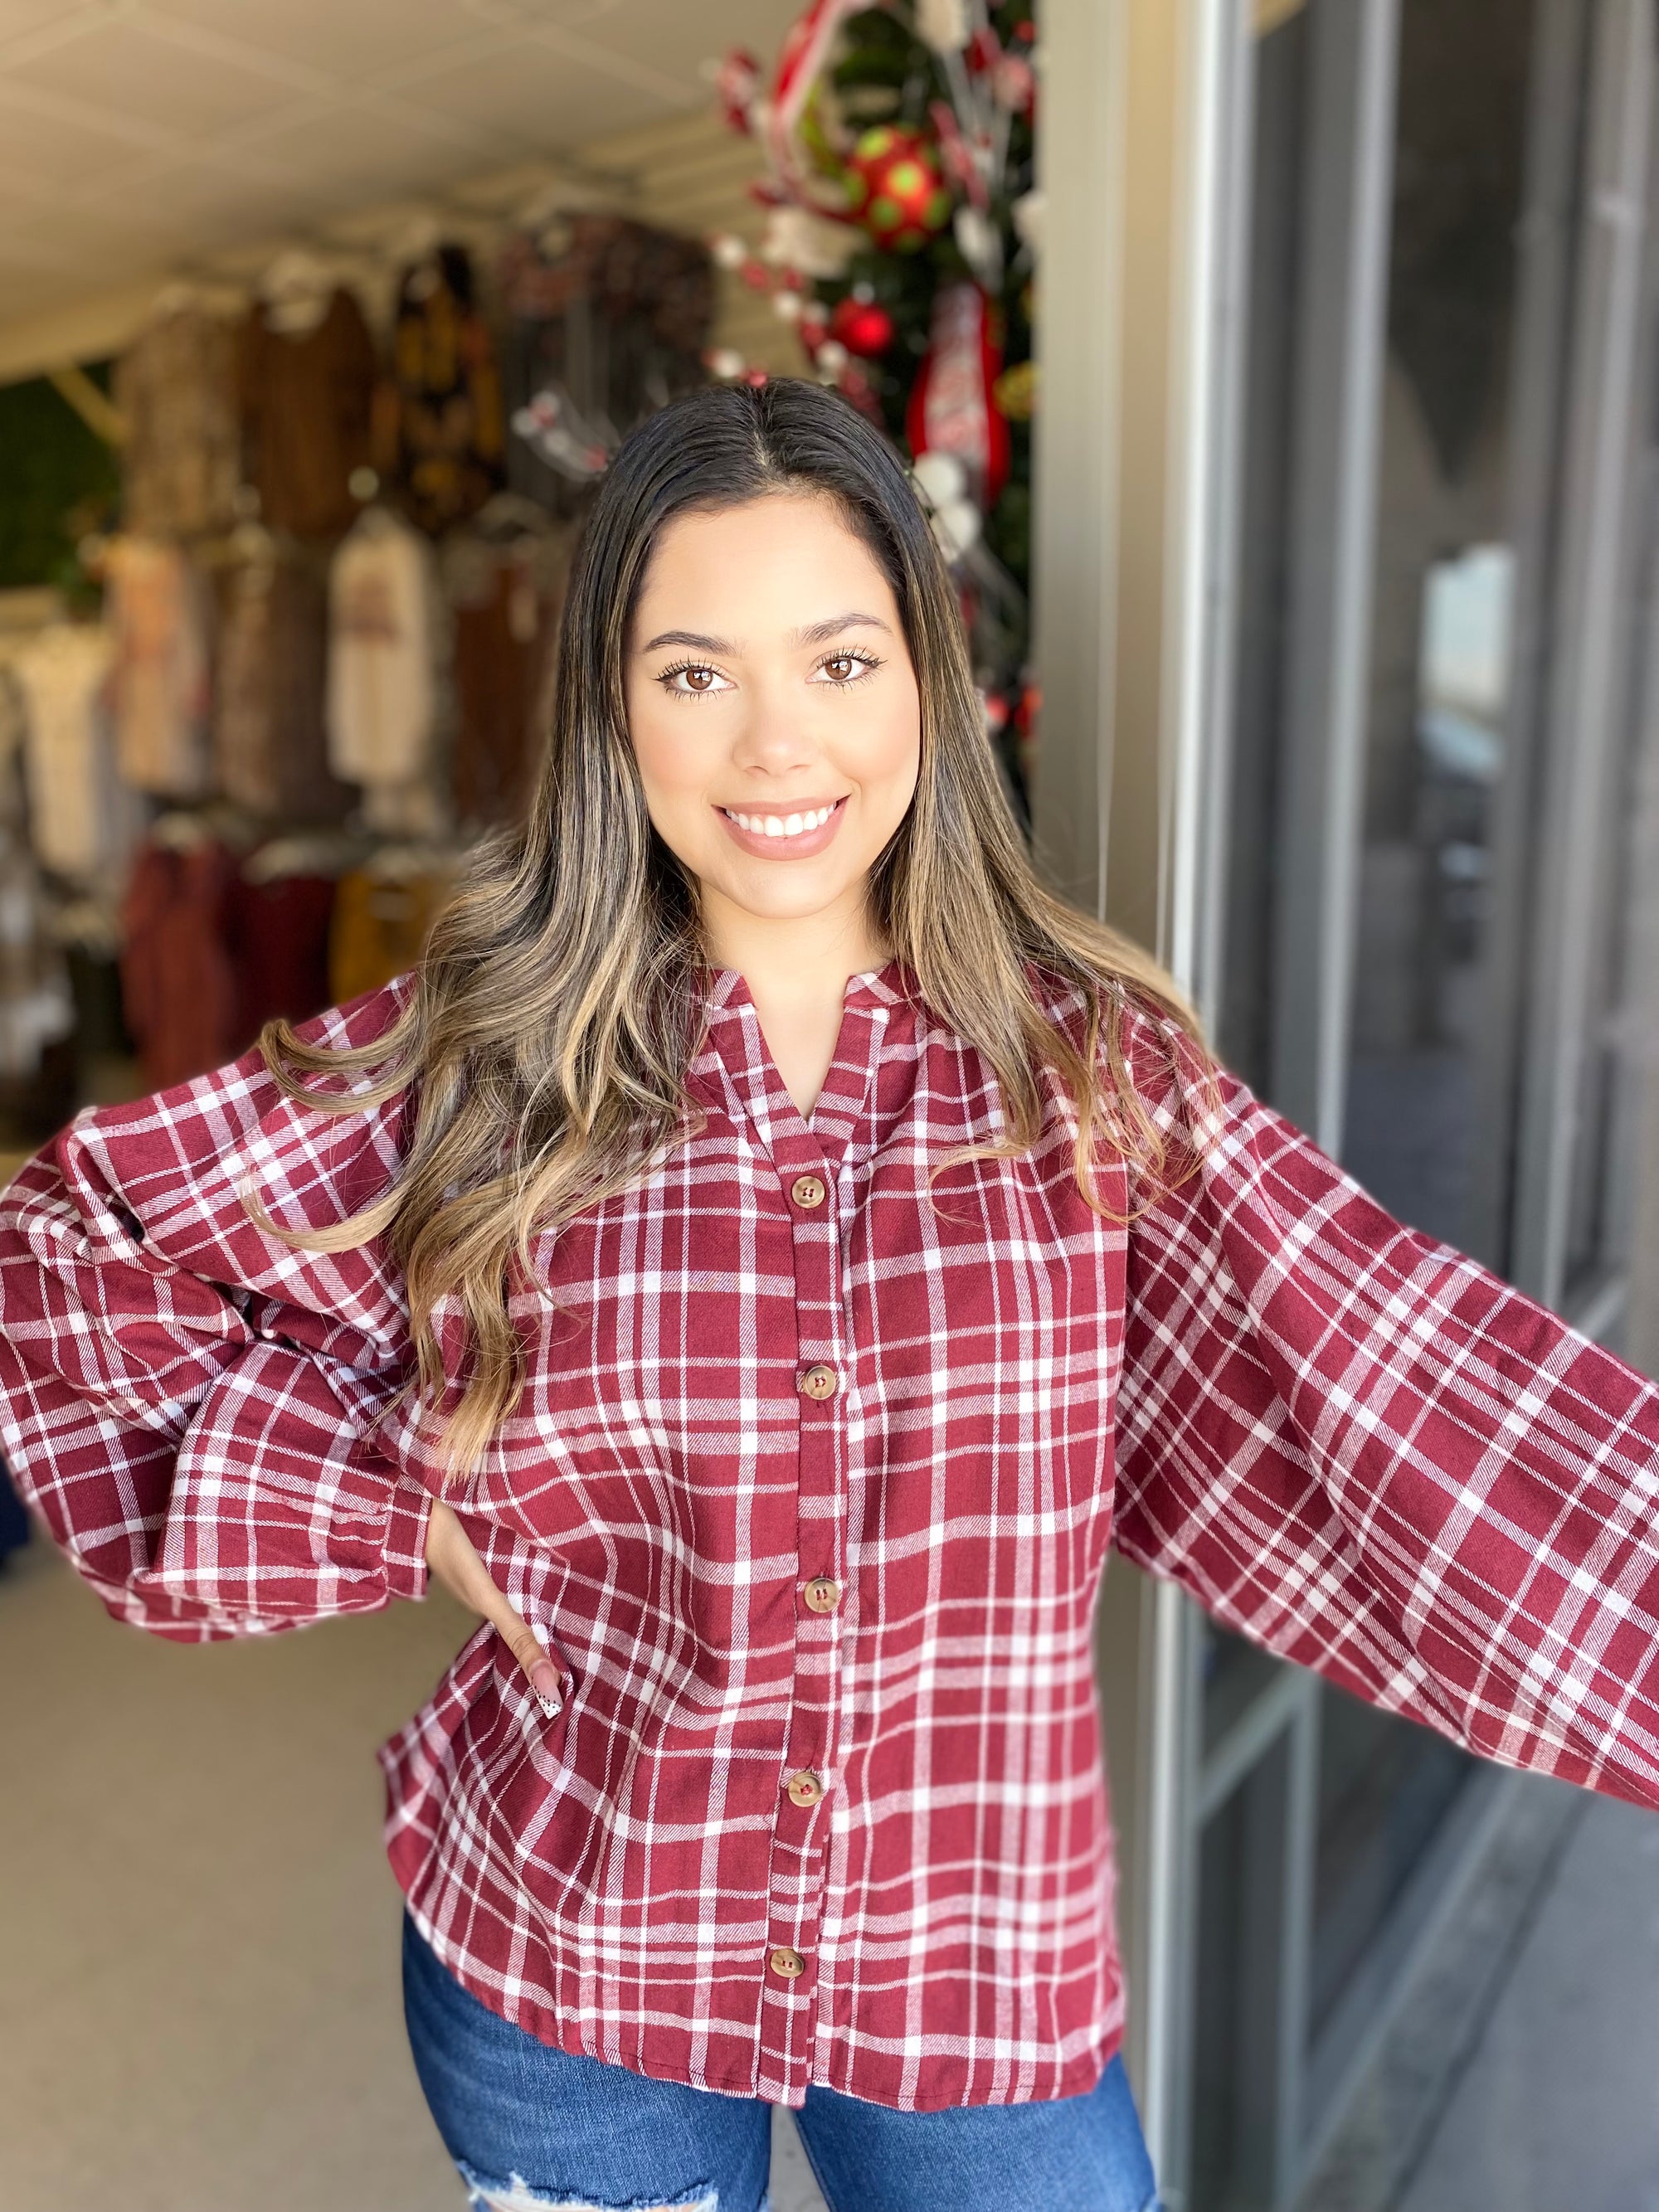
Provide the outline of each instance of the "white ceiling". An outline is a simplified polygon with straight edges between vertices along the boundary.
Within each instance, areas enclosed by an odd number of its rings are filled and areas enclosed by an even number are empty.
[[[82,301],[177,270],[204,267],[223,249],[286,235],[327,236],[330,223],[368,206],[436,199],[481,174],[569,153],[611,136],[708,108],[712,94],[703,64],[737,43],[769,57],[797,10],[796,0],[0,0],[0,332],[73,314]]]

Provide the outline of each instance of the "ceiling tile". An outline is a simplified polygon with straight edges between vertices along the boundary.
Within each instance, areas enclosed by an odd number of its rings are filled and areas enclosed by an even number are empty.
[[[750,48],[769,68],[799,10],[797,0],[720,0],[717,5],[687,5],[685,0],[610,0],[602,13],[581,23],[581,36],[596,48],[613,50],[621,60],[646,62],[659,75],[682,80],[687,102],[713,97],[699,66],[705,59],[718,58],[735,46]]]
[[[165,0],[153,13],[344,81],[362,82],[398,64],[470,41],[489,27],[463,0],[285,0],[252,9],[246,0]]]
[[[12,40],[29,33],[60,19],[64,13],[64,0],[0,0],[0,58],[3,57],[4,45]]]
[[[255,134],[239,149],[239,166],[265,179],[301,178],[309,194],[342,211],[378,196],[391,197],[433,190],[477,172],[481,163],[476,146],[459,145],[436,126],[422,129],[416,118],[384,112],[371,105],[335,110]]]
[[[153,177],[125,195],[146,223],[170,240],[186,242],[187,250],[266,237],[292,227],[309,223],[334,205],[336,196],[309,175],[252,175],[223,163],[188,163]]]
[[[528,43],[513,52],[449,69],[406,89],[403,97],[457,121],[514,137],[517,143],[502,143],[498,161],[502,164],[525,153],[544,153],[589,138],[646,124],[665,111],[663,103],[636,87],[540,44]]]
[[[129,270],[135,255],[145,266],[165,257],[170,240],[166,228],[135,208],[114,204],[101,207],[64,205],[40,211],[8,231],[8,240],[18,251],[88,268]]]
[[[150,33],[143,24],[117,19],[7,69],[7,81],[115,112],[141,117],[146,124],[186,135],[228,131],[257,117],[294,103],[293,87],[269,75],[191,50]]]
[[[8,79],[0,75],[0,157],[7,170],[32,172],[44,185],[58,188],[81,186],[132,160],[135,142],[130,135],[40,111],[29,105],[26,95],[9,96]]]

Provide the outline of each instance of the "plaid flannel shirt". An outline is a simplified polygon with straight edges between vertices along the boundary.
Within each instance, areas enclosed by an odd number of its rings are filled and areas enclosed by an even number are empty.
[[[951,1167],[924,1194],[928,1161],[1003,1127],[989,1066],[921,1005],[900,962],[850,979],[834,1062],[810,1119],[786,1092],[739,974],[712,972],[687,1083],[702,1127],[537,1249],[555,1299],[517,1298],[531,1364],[526,1395],[455,1502],[495,1580],[556,1658],[565,1697],[548,1718],[495,1630],[481,1625],[420,1711],[382,1747],[389,1857],[418,1927],[465,1987],[542,2040],[660,2077],[799,2106],[814,2081],[902,2109],[1053,2098],[1088,2089],[1121,2040],[1122,2003],[1091,1620],[1110,1541],[1249,1638],[1483,1754],[1659,1803],[1659,1389],[1468,1258],[1396,1223],[1301,1133],[1225,1071],[1214,1091],[1173,1025],[1132,1005],[1126,1030],[1136,1088],[1163,1128],[1198,1137],[1199,1170],[1157,1199],[1109,1163],[1098,1217],[1075,1188],[1070,1103],[1048,1078],[1044,1134],[1024,1158]],[[377,1244],[330,1256],[286,1249],[246,1218],[240,1187],[289,1224],[338,1219],[382,1190],[401,1153],[404,1100],[336,1117],[283,1097],[252,1055],[149,1100],[82,1112],[0,1198],[0,1449],[55,1537],[115,1615],[174,1638],[269,1632],[422,1594],[434,1461],[400,1389],[410,1357],[402,1283]],[[362,1042],[396,1011],[406,981],[308,1024],[310,1036]],[[1081,999],[1030,970],[1053,1018],[1082,1036]]]

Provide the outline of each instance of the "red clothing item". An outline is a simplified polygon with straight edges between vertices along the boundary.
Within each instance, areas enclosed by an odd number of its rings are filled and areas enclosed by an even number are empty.
[[[216,1066],[240,1042],[238,977],[228,945],[238,863],[229,848],[211,839],[182,850],[149,842],[138,852],[122,902],[120,966],[123,1012],[147,1080],[164,1089]]]
[[[1235,1629],[1480,1752],[1650,1804],[1659,1802],[1659,1389],[1468,1259],[1404,1227],[1231,1075],[1212,1114],[1190,1050],[1161,1018],[1133,1010],[1127,1032],[1137,1088],[1162,1122],[1200,1121],[1203,1168],[1125,1229],[1090,1212],[1072,1178],[1072,1114],[1051,1082],[1045,1134],[1027,1157],[948,1170],[924,1195],[927,1163],[1001,1122],[986,1062],[920,1004],[897,962],[850,980],[834,1063],[810,1121],[790,1101],[738,973],[714,970],[688,1083],[705,1126],[537,1249],[563,1310],[522,1295],[530,1387],[461,1498],[463,1525],[561,1668],[564,1702],[550,1720],[494,1629],[480,1626],[421,1711],[382,1747],[390,1858],[418,1928],[467,1989],[542,2040],[659,2077],[799,2105],[812,2082],[905,2109],[1048,2099],[1089,2088],[1120,2040],[1123,2012],[1090,1630],[1108,1543],[1187,1586]],[[262,1237],[236,1202],[245,1181],[286,1221],[333,1221],[381,1189],[401,1151],[398,1101],[340,1121],[284,1099],[250,1057],[153,1100],[84,1112],[0,1198],[0,1449],[60,1541],[117,1616],[182,1639],[270,1632],[421,1593],[432,1462],[392,1397],[409,1361],[404,1293],[380,1250],[295,1255]],[[307,1026],[334,1041],[374,1036],[409,988],[403,981]],[[1080,1000],[1031,972],[1053,1018],[1081,1033]],[[1148,1195],[1109,1164],[1101,1193],[1115,1212]]]

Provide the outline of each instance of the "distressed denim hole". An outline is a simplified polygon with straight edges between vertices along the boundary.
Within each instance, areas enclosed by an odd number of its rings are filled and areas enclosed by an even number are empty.
[[[696,2185],[689,2192],[665,2199],[657,2197],[603,2201],[537,2188],[514,2172],[505,2181],[485,2175],[465,2161],[456,2161],[467,2186],[469,2203],[474,2212],[719,2212],[719,2189],[706,2184]],[[759,2212],[769,2212],[764,2201]]]

